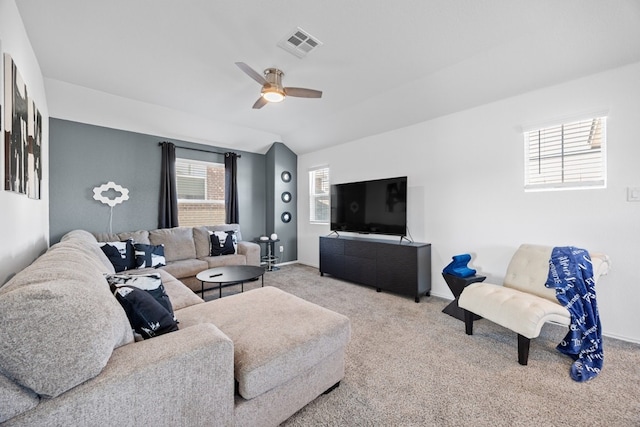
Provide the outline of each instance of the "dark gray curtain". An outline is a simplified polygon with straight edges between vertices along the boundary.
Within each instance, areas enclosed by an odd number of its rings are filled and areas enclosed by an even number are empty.
[[[225,222],[229,224],[235,223],[239,223],[238,193],[237,182],[237,158],[239,157],[236,153],[228,152],[225,155],[225,204],[226,218]]]
[[[176,164],[175,144],[168,142],[159,143],[162,147],[161,182],[161,190],[159,208],[159,215],[158,228],[170,228],[178,226],[178,214],[176,180],[175,162]]]

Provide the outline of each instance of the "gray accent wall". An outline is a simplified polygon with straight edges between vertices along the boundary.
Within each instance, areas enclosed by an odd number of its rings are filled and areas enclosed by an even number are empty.
[[[276,141],[266,154],[267,186],[267,211],[266,215],[267,221],[267,230],[269,234],[276,233],[280,241],[275,244],[275,255],[280,258],[280,262],[285,262],[297,260],[297,157],[285,144]],[[281,216],[284,211],[291,212],[292,220],[286,224],[282,221]],[[282,201],[281,196],[286,190],[292,194],[292,200],[287,203]],[[283,170],[291,173],[292,178],[290,182],[284,182],[281,177]],[[278,252],[281,245],[285,249],[283,253]]]
[[[215,147],[183,141],[52,118],[50,122],[50,244],[58,242],[63,235],[72,229],[84,229],[91,232],[109,232],[110,207],[93,199],[93,188],[111,180],[129,190],[130,199],[114,207],[111,222],[113,232],[131,231],[144,229],[149,230],[157,228],[160,185],[161,141],[173,142],[178,147],[187,147],[220,152],[235,151],[229,148]],[[243,240],[252,240],[264,234],[266,227],[266,196],[267,192],[266,167],[266,155],[237,151],[242,156],[238,161],[239,213]],[[221,155],[176,148],[177,157],[223,162]]]

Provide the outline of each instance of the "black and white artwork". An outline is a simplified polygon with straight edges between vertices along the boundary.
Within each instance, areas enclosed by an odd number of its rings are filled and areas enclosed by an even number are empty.
[[[11,56],[4,53],[4,76],[5,84],[4,89],[5,107],[4,128],[5,190],[26,194],[29,198],[40,199],[42,172],[42,118],[34,102],[29,99],[26,86]]]

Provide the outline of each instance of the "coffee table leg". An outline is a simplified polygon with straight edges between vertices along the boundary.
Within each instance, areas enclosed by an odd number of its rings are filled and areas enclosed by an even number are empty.
[[[204,281],[201,281],[201,296],[203,300],[204,298]]]

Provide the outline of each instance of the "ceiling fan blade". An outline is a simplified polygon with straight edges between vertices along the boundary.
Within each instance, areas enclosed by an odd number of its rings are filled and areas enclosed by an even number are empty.
[[[308,98],[322,98],[322,91],[304,88],[291,87],[287,87],[283,89],[287,96],[299,97]]]
[[[264,97],[260,96],[260,97],[254,104],[252,108],[255,109],[259,109],[266,105],[268,102]]]
[[[257,82],[261,85],[264,85],[269,84],[265,78],[245,63],[243,62],[236,62],[235,64],[246,74]]]

